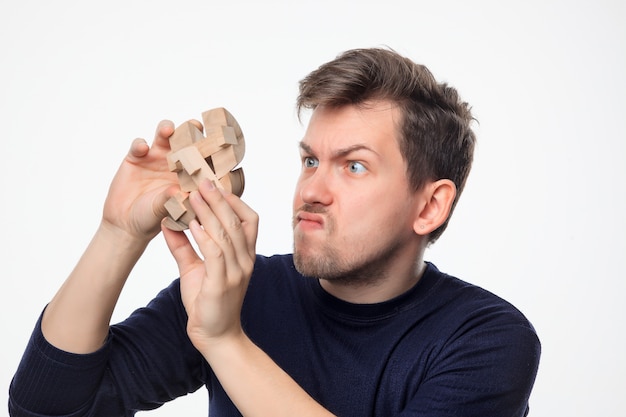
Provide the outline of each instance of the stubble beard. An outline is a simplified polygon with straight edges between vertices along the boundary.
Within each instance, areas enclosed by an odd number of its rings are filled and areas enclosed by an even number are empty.
[[[320,245],[316,244],[317,248],[314,252],[298,249],[298,239],[303,246],[311,247],[310,243],[305,242],[307,236],[298,236],[294,230],[294,251],[293,258],[296,269],[302,275],[316,279],[325,280],[343,285],[362,286],[375,285],[388,278],[386,272],[389,264],[398,252],[401,245],[398,241],[393,241],[373,251],[366,246],[372,242],[362,242],[366,245],[354,244],[350,250],[346,250],[350,243],[346,242],[341,251],[330,243],[325,242]],[[333,219],[327,215],[325,224],[328,235],[332,236],[336,228]]]

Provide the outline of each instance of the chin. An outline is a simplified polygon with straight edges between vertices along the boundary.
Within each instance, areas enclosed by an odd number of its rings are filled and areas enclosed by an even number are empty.
[[[328,280],[333,280],[342,275],[342,272],[345,268],[337,258],[324,254],[317,254],[305,253],[301,250],[294,250],[293,258],[295,267],[300,274],[317,279]]]
[[[301,274],[305,276],[316,278],[322,278],[323,275],[327,275],[323,272],[328,268],[324,266],[325,262],[320,259],[322,257],[314,257],[310,255],[303,254],[301,250],[294,250],[293,259],[296,270]]]

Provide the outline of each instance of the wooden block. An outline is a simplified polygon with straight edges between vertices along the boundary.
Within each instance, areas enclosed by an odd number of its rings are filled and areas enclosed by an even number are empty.
[[[227,190],[240,197],[243,192],[245,184],[245,179],[242,168],[230,172],[226,175],[224,177],[220,178],[220,182],[225,190]]]
[[[189,222],[196,217],[195,213],[191,207],[189,201],[188,194],[179,192],[168,200],[165,205],[166,208],[170,216],[165,219],[165,224],[169,229],[179,231],[186,230],[189,226]]]
[[[214,136],[210,137],[205,140],[199,141],[194,143],[194,147],[196,147],[200,153],[204,158],[207,158],[214,153],[218,151],[223,148],[218,143],[218,139],[222,141],[214,135]]]
[[[212,166],[215,173],[217,177],[221,178],[236,167],[239,162],[235,150],[233,146],[229,146],[222,149],[210,156]]]
[[[185,170],[182,170],[178,172],[178,179],[181,190],[185,192],[189,192],[194,190],[197,189],[196,183],[195,183],[193,179]]]
[[[176,151],[191,145],[195,142],[203,139],[204,137],[202,131],[189,121],[187,121],[175,129],[174,133],[170,136],[169,141],[172,151]]]
[[[174,221],[178,221],[185,213],[187,211],[187,207],[185,206],[184,202],[187,196],[179,192],[174,196],[167,200],[165,204],[165,207],[168,212],[170,216]]]
[[[177,221],[174,220],[170,217],[165,218],[164,223],[165,227],[171,230],[178,231],[183,231],[189,228],[189,222],[195,218],[195,213],[187,211],[184,216]]]
[[[233,126],[237,123],[233,116],[226,109],[222,107],[211,109],[202,113],[203,123],[205,127],[209,125],[228,126]]]
[[[241,168],[232,171],[243,158],[245,150],[245,142],[241,128],[233,116],[225,108],[217,108],[202,113],[205,134],[189,120],[178,127],[170,138],[171,151],[167,157],[168,167],[173,172],[177,172],[181,192],[167,201],[165,207],[169,215],[164,221],[165,226],[173,230],[186,230],[190,221],[196,217],[190,206],[187,193],[197,189],[201,181],[208,179],[214,182],[217,187],[225,189],[239,196],[242,195],[245,183],[243,171]]]
[[[182,190],[187,192],[196,190],[203,179],[209,179],[215,182],[219,179],[195,146],[189,146],[178,151],[172,155],[172,159],[181,165],[183,170],[179,171],[179,182]],[[187,177],[191,179],[189,182]]]
[[[235,130],[232,126],[227,126],[209,125],[205,127],[206,134],[205,135],[206,138],[215,138],[216,144],[220,147],[224,147],[230,145],[236,145],[240,142],[236,135]]]
[[[224,108],[220,107],[202,113],[203,123],[206,131],[207,126],[229,126],[234,128],[235,134],[238,141],[243,140],[243,133],[241,128],[239,124],[230,112],[229,112]]]
[[[189,121],[177,127],[169,140],[171,151],[167,158],[169,171],[177,172],[183,169],[178,159],[174,157],[177,152],[189,146],[193,146],[195,143],[205,140],[201,130],[197,128],[194,124]]]

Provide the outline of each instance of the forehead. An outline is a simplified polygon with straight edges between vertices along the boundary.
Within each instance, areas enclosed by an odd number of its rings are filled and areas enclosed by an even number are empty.
[[[399,110],[387,102],[381,101],[370,103],[365,106],[349,105],[338,107],[319,106],[313,111],[304,137],[301,144],[303,149],[317,153],[326,152],[333,152],[339,149],[366,147],[376,151],[388,149],[396,149],[399,153],[398,137]]]

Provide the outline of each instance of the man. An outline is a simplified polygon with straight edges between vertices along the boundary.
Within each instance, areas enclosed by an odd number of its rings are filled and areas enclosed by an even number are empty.
[[[200,252],[194,250],[186,234],[163,228],[164,237],[179,267],[180,277],[145,307],[120,324],[109,326],[110,317],[128,274],[151,239],[158,234],[165,200],[177,190],[175,175],[168,173],[165,160],[172,123],[161,122],[151,148],[142,139],[134,142],[111,185],[99,229],[74,270],[41,316],[12,383],[9,406],[12,416],[57,415],[127,416],[206,386],[210,394],[210,416],[525,416],[539,361],[540,345],[532,326],[517,309],[495,295],[438,271],[434,265],[423,261],[424,250],[442,234],[470,170],[475,140],[470,109],[450,86],[437,83],[428,70],[387,49],[350,50],[310,74],[301,82],[297,108],[314,110],[301,145],[302,170],[294,196],[294,254],[269,257],[255,256],[258,215],[238,198],[205,181],[189,198],[197,219],[190,223],[190,233]]]

